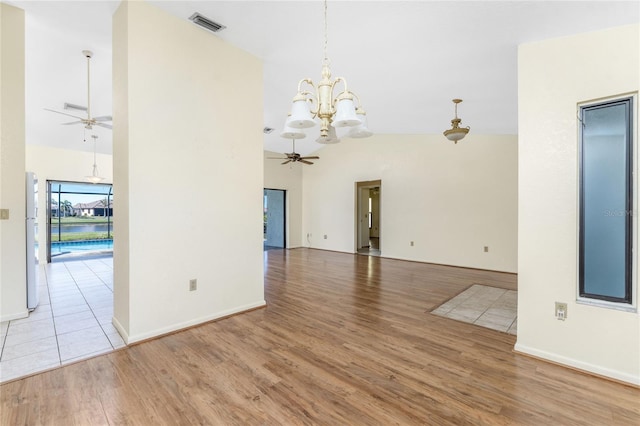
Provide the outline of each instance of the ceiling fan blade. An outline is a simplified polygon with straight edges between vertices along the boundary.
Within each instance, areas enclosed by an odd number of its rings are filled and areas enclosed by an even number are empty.
[[[304,157],[301,157],[301,159],[320,159],[320,157],[316,156],[308,156]]]
[[[85,118],[70,114],[63,112],[58,111],[46,108],[44,108],[45,110],[63,115],[64,115],[80,120],[84,120]]]
[[[267,157],[267,159],[273,159],[284,160],[289,158],[287,157]]]
[[[112,116],[100,116],[98,117],[94,117],[92,118],[93,120],[98,122],[107,121],[113,121],[112,118]]]
[[[293,160],[289,159],[288,160],[281,163],[283,165],[284,165],[291,162]]]
[[[302,163],[311,165],[315,163],[308,161],[307,161],[303,159],[299,159],[298,161]]]
[[[65,102],[63,106],[64,109],[73,109],[83,111],[87,111],[87,107],[70,103],[66,102]]]
[[[83,124],[83,121],[72,121],[74,122],[60,123],[63,125],[81,124]]]
[[[93,125],[109,129],[111,129],[113,128],[112,125],[107,124],[103,123],[94,123]]]

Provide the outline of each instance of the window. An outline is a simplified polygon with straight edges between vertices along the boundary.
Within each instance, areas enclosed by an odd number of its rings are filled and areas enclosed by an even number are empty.
[[[634,204],[633,117],[633,97],[580,106],[581,120],[579,166],[579,295],[581,299],[593,299],[620,304],[631,304],[633,286]]]

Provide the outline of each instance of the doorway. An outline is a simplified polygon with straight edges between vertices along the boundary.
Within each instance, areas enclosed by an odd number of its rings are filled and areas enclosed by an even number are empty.
[[[281,249],[286,248],[286,190],[264,189],[263,206],[263,223],[264,243],[263,245],[265,250],[274,249]]]
[[[111,253],[113,249],[113,192],[111,184],[94,184],[79,182],[55,181],[47,180],[47,249],[46,253],[47,263],[51,263],[54,258],[60,259],[64,257],[82,255]]]
[[[47,246],[47,263],[40,263],[37,278],[38,302],[27,318],[9,321],[8,328],[13,333],[0,340],[0,363],[14,366],[0,371],[0,383],[113,351],[125,346],[125,342],[112,324],[114,299],[112,240],[113,236],[113,194],[111,184],[91,184],[80,182],[47,181],[47,196],[38,201],[47,203],[47,234],[40,236],[39,248],[43,250]]]
[[[365,181],[356,183],[356,214],[355,218],[356,226],[356,235],[355,240],[356,252],[360,254],[379,256],[381,253],[381,223],[380,219],[381,215],[381,180]]]

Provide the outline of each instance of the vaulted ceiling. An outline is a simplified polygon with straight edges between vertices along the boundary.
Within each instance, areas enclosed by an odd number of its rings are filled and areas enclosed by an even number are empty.
[[[440,133],[448,127],[453,116],[452,98],[463,98],[459,113],[465,126],[471,126],[473,132],[488,134],[517,134],[517,49],[519,44],[640,22],[639,1],[329,1],[328,6],[328,52],[334,76],[346,77],[350,89],[359,95],[367,112],[370,128],[376,133],[401,134]],[[111,114],[111,18],[120,1],[42,2],[6,1],[26,10],[27,142],[88,151],[93,147],[84,142],[82,126],[61,126],[66,118],[42,110],[46,108],[62,109],[64,102],[86,105],[86,63],[81,51],[87,49],[95,52],[92,62],[92,112],[96,115]],[[299,80],[307,76],[319,81],[324,43],[323,2],[314,1],[150,1],[155,5],[184,20],[196,11],[228,27],[212,37],[218,37],[260,58],[264,64],[264,126],[276,128],[273,133],[264,136],[264,149],[281,152],[290,150],[290,142],[279,136]],[[306,154],[323,147],[314,141],[319,131],[317,127],[307,131],[308,137],[296,144],[299,152]],[[111,131],[97,128],[99,152],[111,153]]]

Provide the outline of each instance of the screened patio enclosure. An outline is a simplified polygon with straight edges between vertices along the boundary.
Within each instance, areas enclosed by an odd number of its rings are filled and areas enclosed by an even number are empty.
[[[105,252],[113,252],[113,189],[111,184],[97,184],[78,182],[56,181],[47,181],[47,261],[51,262],[52,257]]]

